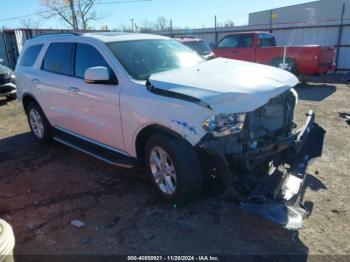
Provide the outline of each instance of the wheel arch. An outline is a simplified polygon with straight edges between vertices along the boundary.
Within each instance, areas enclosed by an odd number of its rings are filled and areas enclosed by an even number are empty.
[[[28,93],[24,93],[22,96],[22,104],[25,111],[27,110],[27,105],[28,107],[29,103],[34,102],[39,106],[41,110],[42,110],[42,109],[39,103],[32,94]]]
[[[22,104],[25,112],[27,113],[27,109],[28,105],[32,102],[36,103],[42,112],[43,112],[44,116],[51,126],[51,123],[49,119],[47,117],[45,112],[38,101],[37,100],[32,94],[28,93],[24,93],[22,96]]]
[[[169,135],[173,137],[178,139],[188,145],[192,146],[192,144],[188,141],[185,138],[175,131],[167,127],[157,124],[152,124],[145,127],[139,131],[136,137],[135,142],[135,151],[138,159],[144,159],[145,153],[145,146],[147,141],[152,135],[157,134],[162,134]]]

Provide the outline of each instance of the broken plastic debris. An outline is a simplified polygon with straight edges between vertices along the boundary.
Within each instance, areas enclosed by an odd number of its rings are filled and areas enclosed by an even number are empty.
[[[85,226],[86,224],[83,222],[79,220],[72,220],[71,222],[71,226],[72,225],[76,227],[81,228]]]
[[[288,177],[283,189],[283,193],[285,201],[286,200],[290,200],[294,195],[298,193],[301,186],[303,180],[299,178],[292,175]]]

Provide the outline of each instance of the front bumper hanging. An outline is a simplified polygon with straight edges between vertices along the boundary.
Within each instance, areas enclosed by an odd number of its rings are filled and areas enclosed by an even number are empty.
[[[280,225],[286,228],[295,230],[303,227],[303,219],[307,217],[309,213],[301,204],[305,190],[304,186],[304,182],[306,178],[306,171],[310,157],[307,152],[308,145],[306,144],[314,126],[315,116],[314,112],[311,110],[306,114],[307,118],[303,127],[294,134],[286,139],[275,144],[239,155],[235,156],[235,160],[242,161],[260,158],[267,158],[282,152],[288,152],[288,155],[281,160],[278,166],[270,168],[267,174],[263,174],[264,179],[254,190],[246,195],[238,197],[242,209],[259,215]],[[234,188],[240,181],[230,170],[229,164],[227,160],[227,155],[224,151],[220,151],[218,146],[215,147],[215,143],[202,143],[201,147],[210,151],[212,155],[214,151],[221,167],[220,173],[226,187],[226,191],[224,194],[233,194],[236,199],[239,193]],[[285,164],[289,166],[287,171]]]

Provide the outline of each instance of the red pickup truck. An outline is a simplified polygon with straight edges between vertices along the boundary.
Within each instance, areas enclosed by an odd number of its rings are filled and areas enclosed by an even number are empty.
[[[276,46],[276,40],[272,34],[264,32],[247,32],[243,33],[236,33],[225,36],[217,45],[213,50],[216,56],[260,63],[283,68],[292,72],[298,75],[314,75],[327,73],[335,69],[334,59],[335,55],[335,48],[330,46],[325,47],[317,45],[293,46]]]

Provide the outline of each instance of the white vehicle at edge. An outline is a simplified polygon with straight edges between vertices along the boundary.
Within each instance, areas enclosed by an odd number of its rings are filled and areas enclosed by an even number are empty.
[[[286,71],[272,67],[252,63],[220,58],[206,61],[188,48],[174,40],[160,36],[142,34],[102,33],[82,34],[68,33],[54,35],[40,36],[27,41],[18,61],[16,69],[18,98],[23,104],[31,129],[39,142],[47,142],[52,139],[82,151],[112,164],[127,167],[145,164],[158,191],[167,200],[177,203],[183,203],[199,195],[208,175],[215,173],[224,183],[226,190],[224,195],[229,195],[249,208],[256,204],[248,201],[247,196],[263,185],[253,182],[257,170],[266,172],[275,156],[304,143],[313,123],[315,115],[310,110],[305,126],[296,132],[293,120],[294,108],[297,102],[297,96],[293,88],[299,82],[295,76]],[[299,194],[303,178],[290,179],[290,176],[279,176],[285,183],[281,183],[279,190],[284,198],[273,199],[297,213],[295,218],[288,217],[287,221],[274,220],[290,228],[299,228],[306,212],[295,209],[287,201]]]

